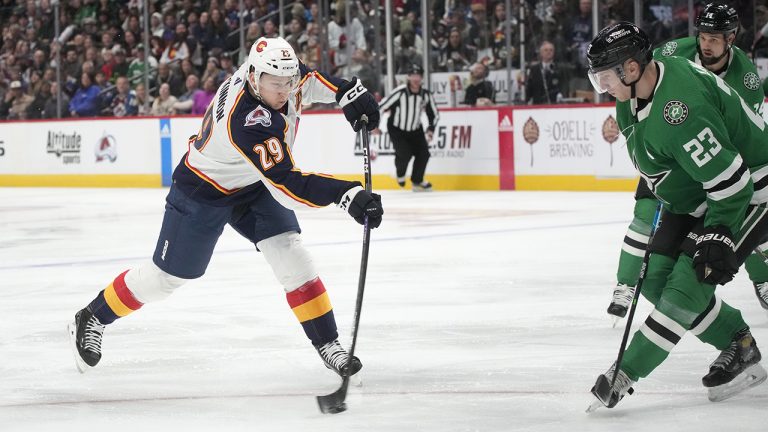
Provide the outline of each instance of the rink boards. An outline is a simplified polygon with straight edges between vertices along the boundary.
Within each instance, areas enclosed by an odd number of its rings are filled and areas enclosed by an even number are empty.
[[[613,106],[498,107],[479,109],[441,109],[438,127],[430,144],[431,156],[425,177],[441,190],[633,190],[637,177],[626,153],[626,145],[617,128]],[[172,171],[186,152],[188,138],[198,132],[201,118],[192,116],[170,118],[110,119],[10,122],[0,123],[0,186],[129,187],[157,187],[170,185]],[[348,179],[362,179],[362,145],[340,111],[305,112],[300,121],[293,156],[298,167],[305,171],[325,173]],[[394,149],[386,131],[386,116],[381,123],[382,135],[371,135],[373,181],[377,188],[395,189]]]

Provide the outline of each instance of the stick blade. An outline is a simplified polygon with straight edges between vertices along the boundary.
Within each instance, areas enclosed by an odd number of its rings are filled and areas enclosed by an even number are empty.
[[[337,414],[346,411],[347,407],[345,402],[348,385],[348,378],[345,377],[342,382],[342,386],[334,392],[329,394],[316,397],[320,411],[325,414]]]

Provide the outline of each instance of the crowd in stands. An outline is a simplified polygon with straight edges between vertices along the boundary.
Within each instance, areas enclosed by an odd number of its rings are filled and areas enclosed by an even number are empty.
[[[57,40],[51,0],[0,0],[0,119],[28,119],[66,117],[202,114],[219,86],[241,64],[239,0],[189,0],[149,1],[149,56],[145,56],[143,0],[72,0],[60,3],[60,35]],[[539,46],[549,41],[554,48],[554,60],[567,76],[562,91],[589,88],[585,78],[585,51],[592,34],[592,0],[512,0],[512,13],[505,9],[505,0],[438,0],[429,2],[430,26],[428,35],[422,27],[420,0],[394,0],[394,73],[403,73],[413,65],[423,63],[423,45],[428,44],[432,72],[471,71],[480,63],[488,70],[505,69],[510,55],[513,68],[523,70],[531,64],[519,65],[521,39],[528,58],[535,63]],[[244,0],[243,22],[246,51],[259,36],[277,37],[281,24],[285,37],[306,65],[346,78],[357,75],[367,87],[381,94],[386,55],[374,52],[377,45],[385,49],[383,0],[331,1],[327,17],[320,13],[318,0],[285,1],[284,22],[280,24],[277,0]],[[670,2],[645,1],[643,25],[658,42],[687,34],[687,18],[680,18],[677,6],[660,7]],[[738,45],[768,56],[768,38],[761,39],[760,29],[768,20],[768,9],[761,5],[755,11],[739,11],[744,27]],[[632,19],[635,10],[633,0],[601,0],[601,21]],[[507,46],[505,24],[510,21],[511,51]],[[145,70],[149,75],[149,89],[145,85]],[[520,34],[521,15],[526,33]],[[748,8],[752,2],[736,2]],[[525,82],[525,73],[516,78]],[[62,64],[57,69],[57,53]]]

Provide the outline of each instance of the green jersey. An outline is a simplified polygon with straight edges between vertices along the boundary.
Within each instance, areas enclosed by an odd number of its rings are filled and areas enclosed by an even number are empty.
[[[701,216],[705,214],[705,226],[724,225],[734,233],[739,232],[748,204],[768,203],[768,131],[762,117],[754,112],[740,96],[720,78],[700,66],[681,57],[670,56],[659,59],[646,67],[658,67],[659,77],[651,100],[633,115],[630,101],[617,103],[617,119],[620,129],[627,139],[627,148],[632,161],[653,192],[662,202],[665,209],[674,213]]]
[[[718,75],[735,90],[736,90],[754,111],[762,114],[763,101],[765,97],[757,71],[756,67],[742,50],[736,46],[732,46],[726,70]],[[701,63],[697,49],[697,39],[693,37],[687,37],[668,42],[654,51],[653,56],[657,59],[669,56],[680,56],[701,65]]]

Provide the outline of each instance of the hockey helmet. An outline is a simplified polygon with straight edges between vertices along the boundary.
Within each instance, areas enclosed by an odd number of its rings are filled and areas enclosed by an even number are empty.
[[[735,8],[723,4],[715,3],[708,3],[695,20],[695,26],[698,32],[727,34],[732,33],[736,33],[739,27],[739,18]]]
[[[252,46],[248,58],[248,80],[256,93],[259,94],[259,80],[262,74],[267,74],[282,77],[291,77],[291,89],[295,88],[299,81],[300,73],[299,66],[299,62],[292,46],[281,37],[272,38],[260,37]]]
[[[587,51],[587,57],[589,64],[588,75],[596,91],[600,93],[607,91],[606,79],[618,79],[625,85],[629,86],[634,83],[626,83],[623,66],[626,61],[632,59],[639,63],[642,71],[646,65],[650,63],[652,56],[650,39],[645,32],[634,24],[629,22],[619,22],[601,30],[595,37],[590,44]]]

